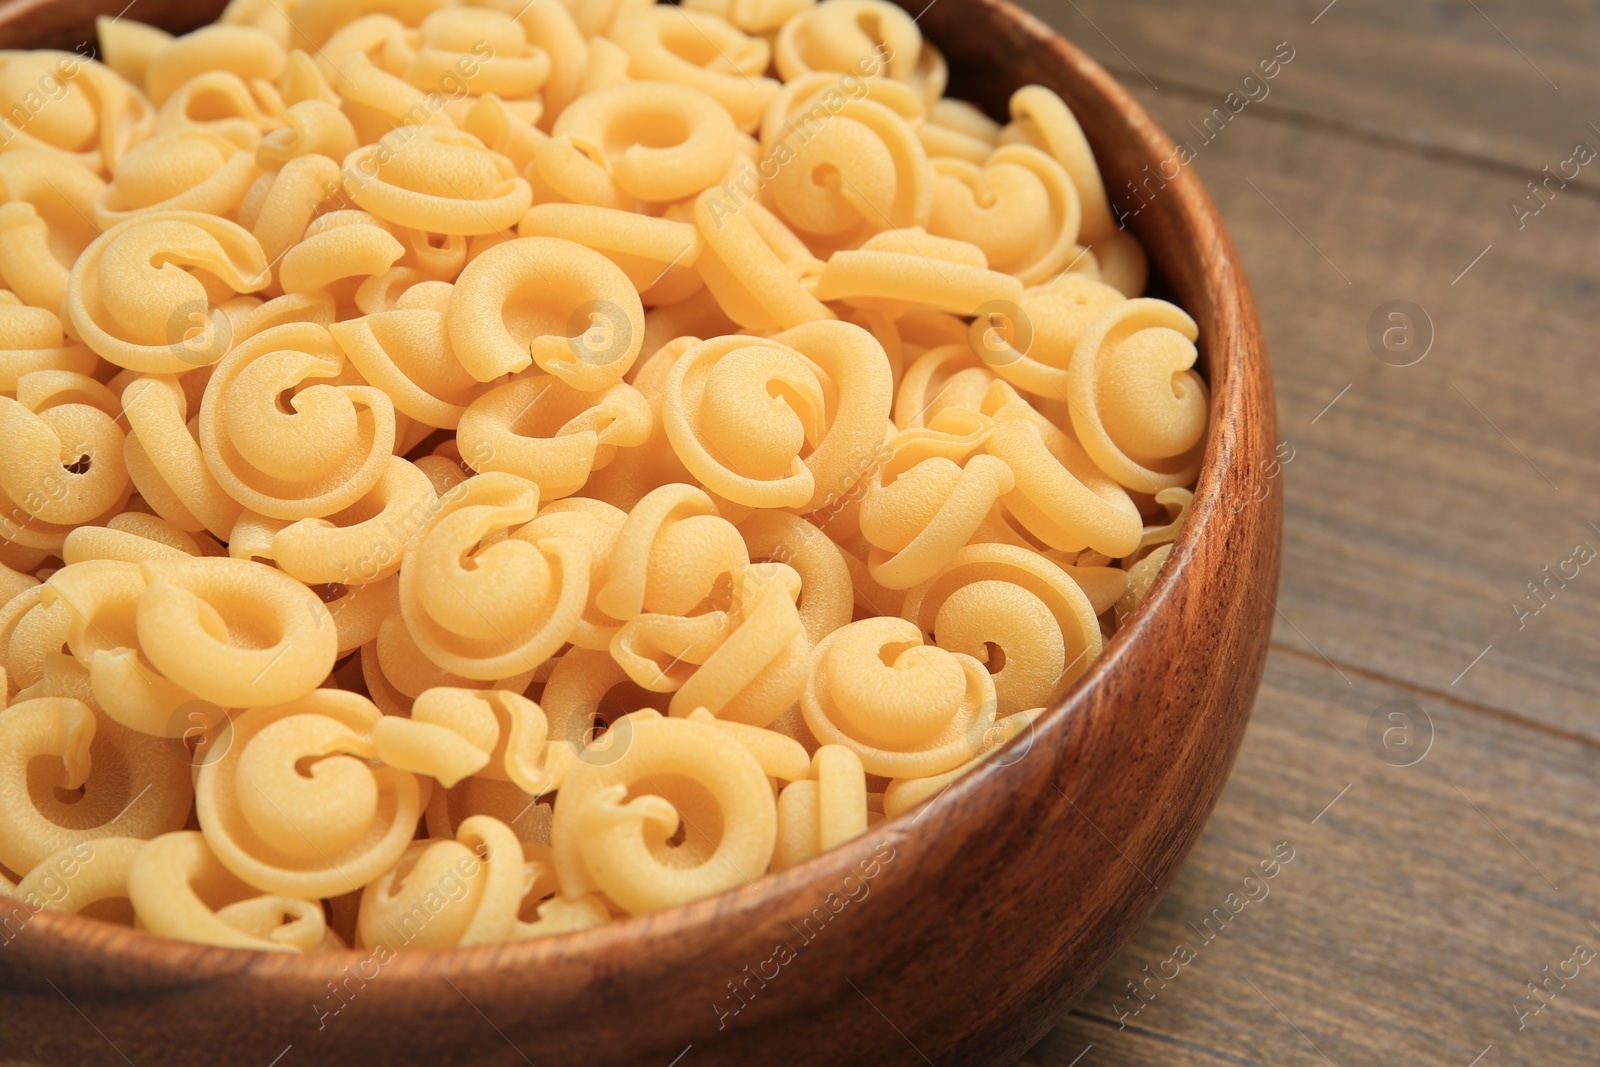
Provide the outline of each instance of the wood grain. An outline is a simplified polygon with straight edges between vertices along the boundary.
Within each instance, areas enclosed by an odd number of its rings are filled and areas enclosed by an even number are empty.
[[[1152,87],[1187,99],[1183,119],[1197,122],[1284,40],[1296,50],[1296,58],[1272,84],[1262,106],[1373,140],[1397,142],[1419,150],[1518,173],[1517,184],[1565,156],[1576,139],[1600,146],[1590,121],[1600,119],[1592,107],[1600,91],[1600,14],[1591,0],[1519,4],[1504,0],[1435,0],[1398,4],[1375,0],[1309,0],[1287,3],[1264,0],[1128,0],[1027,0],[1023,5],[1068,35],[1132,87]],[[1591,174],[1581,179],[1591,190],[1600,189],[1600,178]]]
[[[955,783],[941,797],[809,862],[708,901],[559,938],[443,952],[401,953],[374,975],[360,952],[276,956],[169,942],[45,911],[0,950],[0,1054],[56,1063],[126,1059],[141,1064],[263,1064],[292,1044],[295,1063],[406,1062],[669,1064],[693,1050],[693,1063],[1007,1063],[1044,1033],[1142,923],[1199,835],[1237,750],[1266,653],[1277,581],[1281,497],[1235,510],[1276,441],[1275,408],[1253,304],[1229,240],[1197,179],[1184,174],[1135,226],[1173,294],[1196,320],[1212,393],[1213,424],[1190,518],[1145,606],[1006,764],[994,763]],[[1108,177],[1126,178],[1172,151],[1171,143],[1100,68],[1001,0],[947,0],[922,16],[923,30],[945,50],[959,83],[983,88],[991,103],[1030,81],[1055,87],[1075,109]],[[744,986],[749,969],[797,943],[780,977]],[[356,976],[336,1017],[322,1017],[330,980],[345,986],[349,967]],[[731,1021],[720,1016],[736,981],[750,998]],[[1179,669],[1185,655],[1228,666],[1216,672]],[[37,7],[0,7],[0,41],[8,15]]]

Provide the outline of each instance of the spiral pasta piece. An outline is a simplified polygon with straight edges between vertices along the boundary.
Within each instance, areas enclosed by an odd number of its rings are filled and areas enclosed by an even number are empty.
[[[389,765],[433,777],[448,789],[472,775],[515,783],[525,794],[538,795],[559,787],[568,751],[555,745],[547,751],[548,724],[541,706],[521,695],[507,690],[478,690],[449,687],[428,688],[414,703],[409,717],[384,716],[373,732],[378,757]]]
[[[596,153],[618,185],[630,195],[646,201],[671,201],[693,196],[721,180],[728,173],[737,149],[737,130],[726,109],[713,97],[696,88],[667,81],[630,83],[585,94],[569,105],[551,129],[555,137],[565,136]]]
[[[1104,472],[1129,489],[1149,493],[1190,484],[1197,474],[1205,445],[1209,400],[1205,383],[1194,369],[1197,326],[1184,311],[1164,301],[1142,298],[1115,304],[1103,311],[1078,339],[1068,378],[1072,426],[1084,450]]]
[[[742,132],[753,133],[779,85],[765,76],[772,50],[764,38],[746,35],[725,20],[681,7],[652,4],[617,20],[609,35],[629,56],[629,73],[636,79],[675,82],[700,90],[722,105]]]
[[[1117,230],[1097,163],[1080,126],[1070,110],[1057,94],[1046,87],[1034,85],[1021,88],[1012,95],[1009,106],[1012,118],[1011,139],[1023,141],[1048,153],[1059,162],[1071,177],[1082,205],[1082,232],[1086,243],[1104,238]],[[1009,138],[1002,132],[1002,143]]]
[[[247,231],[224,219],[198,212],[177,211],[141,214],[107,230],[84,251],[72,270],[64,307],[73,330],[100,356],[117,365],[145,373],[173,374],[214,363],[227,352],[232,325],[204,283],[181,268],[196,268],[226,295],[258,291],[268,285],[271,275],[259,243]]]
[[[360,942],[368,947],[383,944],[396,948],[446,948],[507,940],[511,933],[529,881],[522,845],[508,826],[487,815],[475,815],[463,821],[454,840],[415,843],[403,856],[397,866],[364,887],[357,926]]]
[[[958,550],[934,577],[909,591],[900,612],[940,647],[988,664],[1001,707],[1018,710],[1048,704],[1065,686],[1083,674],[1102,649],[1102,636],[1093,604],[1068,573],[1032,551],[1008,544],[973,544]]]
[[[470,678],[490,680],[537,667],[564,643],[574,630],[588,600],[589,552],[579,540],[556,537],[533,541],[520,537],[520,528],[537,514],[539,487],[513,475],[491,472],[466,481],[456,499],[444,501],[412,537],[400,573],[400,600],[407,629],[426,656],[441,667]],[[505,539],[484,543],[488,535],[508,530]]]
[[[612,545],[607,582],[596,595],[595,604],[611,618],[626,622],[644,611],[685,616],[709,597],[719,580],[750,562],[737,528],[719,516],[715,505],[705,492],[691,485],[671,484],[650,491],[628,514]]]
[[[325,946],[330,936],[320,902],[283,894],[264,894],[232,873],[215,855],[202,832],[180,831],[155,837],[135,855],[127,876],[127,892],[141,926],[152,933],[219,946],[262,950],[309,952]]]
[[[620,380],[638,355],[643,337],[643,309],[636,292],[620,269],[598,253],[572,242],[554,238],[528,237],[504,242],[484,252],[469,264],[452,289],[447,319],[451,345],[462,365],[479,381],[489,381],[504,373],[521,371],[534,364],[576,389],[596,392]]]
[[[736,740],[711,725],[641,712],[632,715],[632,744],[616,761],[603,765],[579,762],[570,770],[557,800],[552,845],[564,897],[573,898],[598,890],[630,913],[643,915],[741,885],[767,868],[775,844],[776,816],[772,792],[755,757]],[[681,826],[685,835],[681,845],[668,843]]]
[[[101,174],[109,173],[129,150],[153,132],[155,116],[145,96],[100,63],[73,53],[43,50],[6,52],[0,59],[0,110],[7,116],[23,118],[0,151],[38,147]]]
[[[17,378],[17,399],[0,396],[0,495],[31,518],[53,526],[74,526],[117,511],[128,496],[128,476],[123,457],[124,434],[115,422],[118,412],[114,396],[92,379],[69,371],[39,370]]]
[[[0,713],[0,797],[4,798],[5,819],[0,820],[0,866],[27,872],[49,856],[80,843],[110,837],[150,838],[181,826],[190,807],[190,770],[171,743],[123,728],[71,696],[24,697]]]
[[[198,212],[221,217],[234,217],[249,188],[259,175],[253,152],[208,129],[190,128],[160,134],[130,150],[97,200],[94,212],[96,224],[104,230],[147,213],[177,211]]]
[[[464,459],[475,471],[505,471],[537,483],[544,500],[568,496],[583,488],[591,473],[611,463],[620,448],[641,445],[649,438],[652,422],[649,402],[632,386],[620,381],[598,392],[580,392],[552,375],[537,375],[497,385],[472,402],[462,414],[456,437]]]
[[[912,79],[924,44],[914,20],[904,10],[884,0],[833,0],[804,9],[783,23],[774,45],[774,63],[785,82],[811,71],[857,71],[866,76],[885,76],[903,81]]]
[[[395,440],[395,417],[392,403],[382,390],[362,384],[322,383],[319,379],[339,380],[345,373],[345,357],[327,329],[308,323],[290,323],[265,330],[236,346],[211,374],[199,414],[198,435],[210,471],[227,495],[253,511],[278,518],[322,517],[351,506],[375,486],[388,467]]]
[[[11,895],[34,906],[46,906],[62,912],[91,915],[104,920],[127,919],[126,925],[131,925],[131,906],[127,904],[129,871],[134,858],[147,842],[134,837],[111,837],[78,842],[42,859],[16,886]]]
[[[15,148],[0,153],[0,277],[22,302],[58,314],[65,300],[71,268],[84,249],[100,234],[92,219],[97,201],[106,185],[91,168],[64,159],[38,148]]]
[[[122,394],[122,405],[130,430],[124,444],[124,459],[130,480],[153,509],[179,529],[192,533],[203,529],[221,537],[228,537],[242,509],[240,504],[225,492],[210,471],[197,436],[189,427],[188,398],[177,378],[161,376],[141,376],[128,383]]]
[[[401,858],[411,839],[425,799],[417,778],[408,772],[366,763],[375,753],[370,737],[382,714],[360,694],[320,688],[294,702],[248,710],[232,722],[224,752],[201,768],[196,783],[196,809],[206,840],[224,866],[246,882],[265,892],[315,898],[350,892],[374,880]],[[313,758],[308,775],[295,770],[298,760]]]
[[[851,623],[823,640],[815,651],[815,667],[800,701],[806,724],[821,744],[840,744],[855,751],[867,773],[889,777],[919,777],[947,771],[972,758],[975,743],[995,720],[997,708],[994,683],[987,669],[972,657],[924,644],[917,625],[900,618],[881,617]]]
[[[488,234],[512,228],[531,204],[531,191],[526,181],[516,175],[509,160],[487,150],[475,137],[464,132],[425,127],[401,127],[374,144],[357,150],[345,160],[345,186],[355,203],[378,218],[394,224],[444,234]]]
[[[1081,213],[1077,190],[1060,164],[1044,153],[1027,145],[1009,145],[998,148],[980,165],[946,160],[934,166],[937,176],[928,230],[933,234],[978,244],[992,268],[1015,275],[1024,285],[1039,285],[1061,272],[1076,252]]]
[[[704,192],[694,203],[694,222],[704,246],[696,262],[696,269],[725,315],[752,331],[790,328],[806,322],[834,318],[834,313],[809,291],[800,278],[814,272],[818,263],[803,242],[779,219],[758,202],[750,199],[732,206],[720,188]]]
[[[1100,312],[1125,299],[1116,289],[1083,275],[1067,272],[1047,287],[1031,290],[1015,305],[999,304],[981,310],[968,329],[968,342],[988,370],[1017,388],[1050,400],[1066,401],[1068,396],[1068,369],[1079,337]]]
[[[802,581],[796,609],[809,641],[814,644],[850,621],[852,614],[851,576],[843,551],[816,525],[801,518],[778,511],[758,511],[737,525],[753,562],[773,561],[794,568]]]

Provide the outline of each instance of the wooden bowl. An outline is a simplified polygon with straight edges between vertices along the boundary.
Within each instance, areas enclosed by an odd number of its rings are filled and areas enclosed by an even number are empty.
[[[219,1064],[320,1063],[624,1064],[865,1063],[1004,1064],[1025,1051],[1085,991],[1152,909],[1200,833],[1231,767],[1259,682],[1270,633],[1279,562],[1281,493],[1252,500],[1278,440],[1268,365],[1251,296],[1233,246],[1197,177],[1183,167],[1132,221],[1161,287],[1197,320],[1214,421],[1189,520],[1143,609],[1033,731],[935,800],[798,867],[686,907],[549,940],[399,955],[380,965],[364,952],[282,955],[196,946],[46,910],[0,948],[0,1057],[55,1063]],[[1001,116],[1011,90],[1034,81],[1058,91],[1080,119],[1113,193],[1173,153],[1173,143],[1106,71],[1006,0],[937,0],[918,22],[949,59],[953,88]],[[126,0],[13,0],[0,6],[0,47],[67,46],[92,38],[94,14],[115,14]],[[217,17],[221,0],[145,0],[130,14],[181,31]]]

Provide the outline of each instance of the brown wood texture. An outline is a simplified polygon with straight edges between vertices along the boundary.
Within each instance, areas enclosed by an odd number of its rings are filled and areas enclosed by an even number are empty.
[[[1276,595],[1282,496],[1237,509],[1277,440],[1274,403],[1254,307],[1231,244],[1197,179],[1183,175],[1135,225],[1173,294],[1197,319],[1216,413],[1191,518],[1145,608],[1010,758],[961,780],[934,802],[795,869],[696,905],[558,939],[399,957],[371,975],[360,953],[272,956],[171,943],[45,911],[0,951],[0,1054],[48,1063],[229,1064],[383,1062],[594,1064],[1008,1063],[1041,1036],[1143,922],[1198,837],[1231,764],[1261,676]],[[1113,79],[1039,25],[997,0],[945,0],[921,16],[927,34],[945,48],[959,81],[994,102],[1028,81],[1052,85],[1073,105],[1113,182],[1170,153],[1171,144]],[[781,942],[796,956],[721,1028],[718,1006]],[[357,975],[337,1016],[319,1017],[331,980],[343,984]]]
[[[1022,1061],[1037,1067],[1130,1065],[1371,1065],[1588,1067],[1600,1059],[1600,979],[1586,966],[1519,1030],[1530,990],[1583,944],[1600,950],[1600,868],[1594,838],[1600,807],[1600,573],[1586,566],[1521,625],[1512,605],[1584,544],[1600,551],[1600,426],[1594,416],[1599,210],[1591,166],[1520,229],[1506,202],[1580,140],[1600,149],[1591,79],[1600,67],[1600,7],[1477,3],[1517,44],[1506,43],[1468,2],[1397,5],[1341,0],[1313,25],[1326,3],[1034,0],[1031,8],[1108,64],[1165,127],[1182,137],[1285,38],[1298,50],[1262,104],[1249,104],[1193,161],[1228,223],[1257,292],[1278,394],[1282,435],[1297,451],[1284,473],[1285,562],[1267,677],[1233,777],[1200,843],[1158,909],[1079,1007]],[[1126,983],[1145,981],[1201,923],[1282,840],[1299,851],[1260,903],[1251,902],[1164,987],[1152,980],[1137,1016]],[[1380,362],[1368,347],[1367,324],[1377,306],[1403,298],[1427,310],[1437,339],[1424,360],[1404,369]],[[1435,745],[1415,767],[1392,767],[1374,754],[1367,731],[1391,701],[1410,701],[1431,719]],[[1515,48],[1562,85],[1554,94]]]

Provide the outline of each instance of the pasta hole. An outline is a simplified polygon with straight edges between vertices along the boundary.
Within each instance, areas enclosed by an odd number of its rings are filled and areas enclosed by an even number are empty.
[[[1004,648],[993,642],[985,642],[986,654],[986,666],[992,675],[1001,673],[1005,669],[1006,658]]]
[[[302,757],[295,762],[295,771],[301,776],[306,778],[310,778],[312,774],[312,767],[323,757],[312,755]]]
[[[292,405],[292,400],[295,394],[295,388],[291,387],[280,392],[275,399],[275,405],[280,412],[286,415],[292,415],[297,413]]]
[[[676,848],[684,844],[687,839],[687,823],[680,821],[678,828],[671,837],[669,837],[665,843],[667,847]]]
[[[70,790],[55,786],[54,792],[56,800],[63,805],[76,805],[86,796],[86,786],[81,785],[75,789]]]
[[[71,464],[65,464],[64,469],[73,474],[87,474],[91,468],[92,462],[90,455],[84,454]]]
[[[811,171],[811,180],[817,186],[830,189],[836,189],[840,183],[840,173],[838,167],[831,163],[821,163]]]
[[[886,667],[896,667],[896,662],[903,653],[912,648],[921,647],[919,642],[892,642],[882,646],[879,650],[879,657]]]

